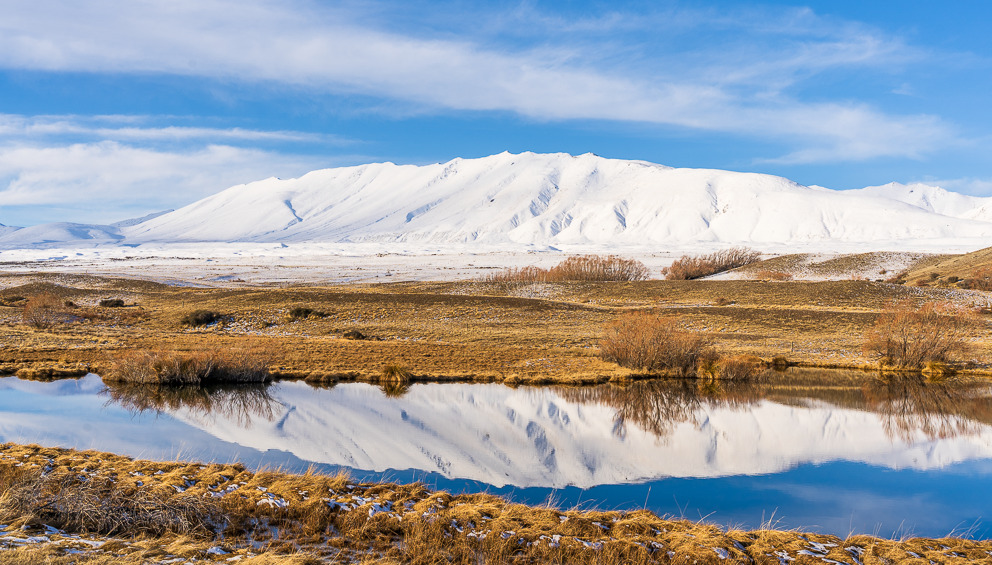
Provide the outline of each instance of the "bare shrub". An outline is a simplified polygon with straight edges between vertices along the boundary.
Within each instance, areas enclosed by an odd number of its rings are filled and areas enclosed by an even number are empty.
[[[115,298],[107,298],[99,300],[98,306],[104,308],[119,308],[125,306],[125,302],[123,299]]]
[[[698,332],[682,329],[674,318],[658,316],[644,312],[626,313],[607,326],[604,338],[600,341],[601,357],[625,367],[650,371],[673,370],[682,375],[691,374],[707,347],[707,340]]]
[[[645,280],[649,274],[647,267],[640,261],[614,256],[585,255],[567,258],[557,265],[547,270],[533,266],[507,269],[486,278],[488,282],[502,283],[511,282],[563,282],[567,281],[604,282],[621,282]]]
[[[661,270],[667,280],[691,280],[701,278],[757,262],[760,258],[760,253],[747,247],[735,247],[705,255],[693,256],[685,255],[674,261],[672,265]]]
[[[968,289],[971,289],[985,291],[992,291],[992,267],[985,267],[974,270],[970,277],[965,278],[962,282],[962,286]]]
[[[197,351],[131,351],[121,354],[112,361],[109,371],[104,377],[108,380],[134,383],[180,385],[194,385],[221,382],[268,382],[271,378],[268,367],[272,356],[271,351],[261,346],[248,346],[235,349],[205,349]]]
[[[863,348],[867,353],[875,356],[885,365],[910,368],[920,368],[929,363],[947,363],[967,350],[967,338],[978,322],[975,312],[946,303],[928,302],[917,308],[905,302],[890,304],[878,318],[875,324],[865,335]]]
[[[69,313],[64,301],[56,295],[49,293],[42,293],[28,298],[22,312],[22,321],[29,326],[40,329],[46,329],[58,324],[65,323],[69,318]]]

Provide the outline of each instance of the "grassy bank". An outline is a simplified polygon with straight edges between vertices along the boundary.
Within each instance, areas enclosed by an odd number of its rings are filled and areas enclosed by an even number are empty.
[[[411,380],[468,380],[519,383],[586,383],[635,377],[643,372],[601,358],[601,344],[608,327],[627,312],[642,311],[678,319],[680,329],[699,333],[721,357],[755,356],[767,362],[777,357],[802,366],[861,367],[879,361],[864,350],[864,336],[895,300],[914,304],[952,300],[961,305],[987,303],[987,293],[858,281],[806,282],[704,281],[564,282],[425,282],[325,286],[259,287],[194,289],[129,279],[51,275],[0,275],[0,324],[5,338],[0,353],[0,373],[17,373],[24,378],[56,378],[94,371],[109,376],[115,362],[126,359],[138,381],[160,382],[168,372],[180,375],[179,382],[191,380],[184,376],[231,371],[228,360],[254,350],[260,351],[272,378],[307,378],[313,381],[381,380],[389,367],[402,368]],[[50,325],[39,327],[24,322],[28,296],[55,295],[66,305]],[[992,344],[986,312],[964,338],[974,352],[987,351]],[[962,361],[974,360],[973,372],[989,371],[989,359],[963,356]],[[107,297],[124,301],[125,307],[100,307]],[[144,359],[148,351],[161,353],[163,359]],[[247,372],[265,378],[265,370]]]
[[[879,564],[884,563],[969,563],[987,561],[992,554],[992,542],[953,538],[890,540],[858,535],[847,538],[778,530],[739,531],[682,520],[664,519],[646,511],[620,512],[569,511],[512,504],[491,495],[455,495],[427,490],[423,485],[357,484],[345,476],[249,471],[238,465],[140,461],[112,454],[6,444],[0,446],[0,561],[24,563],[152,563],[230,561],[281,564],[326,563],[475,563],[795,563]]]

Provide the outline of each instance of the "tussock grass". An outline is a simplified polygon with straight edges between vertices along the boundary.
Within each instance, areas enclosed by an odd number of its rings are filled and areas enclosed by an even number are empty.
[[[129,488],[107,476],[90,477],[67,471],[44,474],[39,470],[22,472],[16,481],[4,488],[0,501],[0,522],[42,523],[62,529],[99,533],[107,535],[128,534],[150,534],[207,532],[211,522],[220,520],[221,508],[210,500],[190,495],[168,495],[160,490]]]
[[[123,299],[115,298],[107,298],[99,300],[98,306],[102,308],[116,308],[125,307],[125,302]]]
[[[879,316],[874,325],[865,333],[863,347],[866,353],[875,357],[884,366],[919,369],[929,365],[949,363],[968,350],[968,339],[977,327],[978,320],[975,312],[949,303],[927,302],[918,307],[906,302],[896,302],[890,304]]]
[[[198,385],[214,383],[257,383],[271,380],[269,367],[273,354],[270,347],[256,344],[247,344],[238,348],[217,348],[192,351],[167,351],[163,350],[145,351],[127,351],[114,358],[103,378],[108,381],[148,384],[171,385]]]
[[[736,247],[704,255],[694,256],[684,255],[674,261],[672,265],[662,270],[662,274],[669,280],[691,280],[701,278],[757,262],[760,258],[760,253],[747,247]]]
[[[802,563],[811,552],[837,562],[849,563],[852,550],[865,563],[909,561],[907,549],[936,562],[947,562],[951,552],[964,563],[987,559],[992,542],[959,539],[887,541],[867,536],[848,538],[788,531],[759,530],[746,532],[683,520],[662,518],[648,511],[565,511],[551,507],[528,507],[485,494],[457,495],[431,491],[420,485],[356,484],[343,475],[327,476],[312,471],[301,475],[269,471],[251,472],[238,465],[202,465],[179,462],[136,461],[112,454],[5,444],[0,445],[0,498],[26,500],[27,504],[3,506],[7,523],[28,524],[43,520],[27,486],[36,484],[44,468],[52,478],[43,488],[61,493],[61,499],[42,498],[42,511],[49,500],[62,509],[63,499],[80,498],[83,510],[91,507],[93,500],[102,500],[109,519],[93,517],[87,512],[55,516],[71,533],[98,527],[116,532],[116,541],[73,561],[118,564],[159,561],[170,555],[199,560],[218,560],[205,551],[220,546],[232,553],[222,559],[265,565],[305,565],[330,562],[461,565],[563,563],[589,564],[722,563],[767,563],[771,554]],[[135,503],[113,495],[114,490],[128,494],[128,498],[144,501],[136,523],[148,529],[143,536],[121,529],[121,518]],[[33,556],[59,557],[41,546]],[[87,483],[99,485],[99,498],[92,498]],[[170,513],[152,511],[164,506],[183,510]],[[184,501],[198,499],[192,512]],[[34,561],[60,565],[68,561]],[[249,553],[263,553],[248,561]]]
[[[507,269],[503,271],[489,276],[486,281],[496,283],[517,283],[583,281],[590,282],[621,282],[646,280],[650,274],[645,265],[639,261],[615,256],[586,255],[569,257],[550,269],[544,269],[534,266]]]

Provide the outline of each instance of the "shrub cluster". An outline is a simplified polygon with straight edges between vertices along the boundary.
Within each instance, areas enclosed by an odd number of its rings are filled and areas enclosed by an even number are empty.
[[[600,343],[601,355],[605,360],[614,362],[624,367],[649,371],[667,370],[674,371],[681,375],[688,375],[694,372],[699,361],[707,350],[707,343],[703,336],[696,332],[682,329],[674,318],[658,316],[644,312],[635,312],[623,315],[607,326],[606,334]]]
[[[693,280],[747,265],[756,262],[760,259],[760,253],[747,247],[736,247],[704,255],[696,256],[685,255],[674,261],[672,265],[661,270],[667,280]]]
[[[597,282],[601,281],[614,282],[639,281],[647,279],[649,274],[647,267],[640,261],[614,256],[585,255],[569,257],[557,265],[548,269],[532,266],[520,268],[510,268],[488,277],[486,281],[499,283],[514,282],[553,282],[576,281]]]
[[[963,288],[986,291],[992,291],[992,267],[983,267],[972,272],[971,276],[966,278],[962,282]]]
[[[967,339],[977,323],[977,316],[975,312],[946,303],[928,302],[917,308],[906,302],[890,304],[878,318],[875,324],[865,335],[863,349],[869,354],[877,357],[882,364],[896,367],[921,368],[929,364],[949,362],[967,350]]]
[[[198,309],[184,315],[181,319],[181,324],[185,326],[194,327],[199,327],[208,325],[214,323],[223,319],[223,315],[216,312],[204,309]]]
[[[112,360],[109,372],[103,377],[109,381],[154,384],[179,385],[198,385],[221,382],[234,382],[247,383],[268,382],[271,378],[268,368],[272,354],[264,348],[248,346],[235,349],[214,349],[194,351],[129,351]]]
[[[106,298],[100,300],[98,304],[99,307],[108,308],[119,308],[125,306],[125,302],[123,299],[115,298]]]
[[[328,314],[322,311],[316,310],[312,308],[303,306],[297,306],[290,309],[288,313],[288,317],[291,321],[311,319],[320,318],[324,318],[328,316]]]

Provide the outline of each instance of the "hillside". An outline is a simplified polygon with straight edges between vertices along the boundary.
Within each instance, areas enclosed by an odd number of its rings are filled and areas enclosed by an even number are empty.
[[[893,185],[848,191],[803,186],[782,177],[704,169],[676,169],[646,162],[607,159],[592,155],[504,153],[479,159],[456,159],[447,163],[421,166],[382,163],[315,171],[293,180],[268,179],[230,188],[175,211],[122,230],[129,243],[214,241],[289,242],[399,242],[432,244],[519,244],[545,247],[563,244],[597,244],[624,247],[660,244],[734,244],[851,242],[874,243],[894,248],[922,241],[979,241],[992,235],[992,199],[964,196],[933,187]]]
[[[0,230],[0,248],[48,247],[54,245],[61,245],[67,242],[92,244],[97,243],[116,243],[125,239],[114,226],[62,222],[58,223],[43,224],[14,230],[5,233]]]

